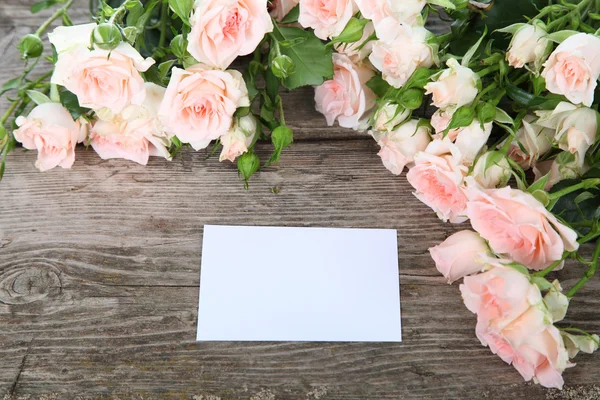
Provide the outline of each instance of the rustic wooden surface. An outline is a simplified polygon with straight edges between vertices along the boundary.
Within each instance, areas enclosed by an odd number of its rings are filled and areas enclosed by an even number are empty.
[[[565,372],[566,389],[562,392],[524,383],[518,373],[480,345],[474,334],[475,318],[462,304],[457,285],[449,286],[437,274],[426,249],[461,228],[442,223],[414,197],[404,177],[395,177],[385,170],[376,154],[378,146],[369,138],[347,130],[326,127],[322,118],[313,110],[311,89],[285,95],[288,119],[298,134],[297,142],[282,156],[281,167],[268,167],[252,180],[250,190],[244,191],[232,164],[204,159],[204,154],[185,152],[171,163],[153,158],[147,168],[125,161],[102,161],[91,151],[80,149],[73,169],[38,173],[33,166],[35,154],[16,150],[8,159],[7,172],[0,186],[0,395],[7,399],[248,399],[253,400],[320,399],[600,399],[600,357],[584,355],[577,357],[578,366]],[[203,224],[221,224],[398,228],[404,343],[195,343],[202,233]],[[21,68],[15,47],[19,36],[35,28],[47,13],[32,18],[27,10],[30,0],[1,0],[0,9],[1,81],[9,78]],[[593,280],[572,304],[567,323],[599,333],[600,282]],[[570,265],[559,276],[568,288],[583,268]],[[86,21],[85,1],[78,0],[74,19]],[[269,244],[265,242],[264,251],[268,257]],[[281,188],[278,194],[271,193],[273,187]]]

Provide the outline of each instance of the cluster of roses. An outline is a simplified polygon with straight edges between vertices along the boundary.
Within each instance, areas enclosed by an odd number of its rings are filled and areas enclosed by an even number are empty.
[[[273,26],[266,0],[238,1],[211,0],[196,3],[189,17],[190,32],[186,36],[189,65],[184,69],[173,66],[167,88],[144,80],[143,74],[156,62],[151,58],[144,58],[131,43],[122,39],[122,33],[112,20],[105,23],[58,27],[48,35],[57,57],[51,83],[62,87],[75,95],[79,106],[86,109],[86,113],[75,120],[70,112],[62,106],[56,90],[50,98],[39,93],[30,97],[39,104],[25,117],[21,116],[15,121],[18,127],[13,135],[25,148],[38,150],[37,167],[42,171],[57,167],[70,168],[74,162],[76,144],[83,142],[92,147],[102,159],[122,158],[146,165],[150,155],[171,159],[170,147],[173,140],[191,145],[196,150],[205,148],[214,140],[219,139],[223,147],[219,160],[233,160],[247,150],[256,138],[257,122],[250,112],[240,118],[236,114],[237,109],[250,106],[248,90],[240,72],[226,69],[236,58],[253,52]],[[127,10],[130,5],[126,0],[113,16]]]
[[[476,333],[481,342],[518,370],[527,381],[532,379],[547,387],[563,388],[562,373],[579,350],[590,353],[598,349],[599,337],[573,329],[558,330],[554,323],[563,320],[573,292],[565,296],[558,280],[551,283],[544,278],[551,271],[562,268],[565,259],[579,248],[578,234],[545,208],[555,199],[546,192],[563,179],[581,177],[589,168],[599,141],[598,112],[591,107],[600,70],[600,38],[594,34],[562,31],[552,35],[540,18],[510,26],[500,31],[514,35],[506,52],[482,55],[486,60],[475,58],[483,38],[462,57],[446,56],[446,69],[432,69],[438,62],[437,42],[423,26],[425,1],[356,0],[352,1],[328,1],[339,14],[327,17],[301,2],[299,22],[333,42],[358,9],[365,19],[362,38],[351,45],[336,45],[334,78],[315,89],[316,109],[325,115],[329,126],[337,120],[341,126],[370,132],[381,148],[379,154],[386,168],[398,176],[408,166],[407,180],[415,189],[414,195],[434,210],[442,220],[458,224],[469,220],[474,230],[458,232],[430,251],[438,269],[450,282],[465,278],[460,288],[467,308],[478,315]],[[517,79],[537,81],[539,93],[544,90],[559,96],[553,109],[524,110],[515,120],[497,105],[507,92],[499,89],[508,74],[482,88],[482,77],[509,68],[525,72]],[[419,89],[430,98],[437,109],[429,121],[411,118],[412,111],[420,106]],[[491,136],[495,125],[509,132],[490,146]],[[526,169],[533,169],[536,183],[528,187],[524,178]],[[386,90],[376,94],[378,76],[386,83]],[[513,176],[519,182],[518,190],[506,185]],[[470,7],[490,7],[487,3],[471,2]],[[591,264],[599,264],[597,250]],[[541,16],[552,12],[542,9]],[[493,92],[491,100],[482,100]]]

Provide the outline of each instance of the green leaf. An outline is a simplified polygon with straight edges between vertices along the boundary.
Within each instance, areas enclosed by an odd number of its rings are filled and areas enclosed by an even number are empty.
[[[342,32],[338,36],[334,37],[330,43],[353,43],[358,41],[363,37],[364,28],[370,21],[366,19],[359,19],[355,17],[352,17],[347,24]]]
[[[568,38],[576,34],[581,33],[577,31],[566,30],[562,30],[564,31],[559,31],[551,34],[545,35],[544,38],[545,38],[556,43],[561,43]]]
[[[546,279],[544,277],[540,277],[532,276],[531,278],[531,282],[539,287],[540,290],[545,291],[552,289],[554,286]]]
[[[278,164],[281,155],[281,151],[293,143],[293,131],[289,128],[285,126],[278,126],[271,134],[271,140],[275,148],[274,152],[269,160],[268,164]]]
[[[65,89],[60,92],[60,101],[63,106],[70,112],[74,120],[78,119],[81,116],[85,114],[91,110],[80,106],[78,100],[77,96],[68,90]]]
[[[30,99],[38,105],[50,102],[53,102],[46,95],[38,91],[32,90],[27,90],[26,93]]]
[[[300,6],[299,4],[293,8],[282,20],[279,24],[290,24],[295,23],[298,21],[299,15],[299,10]]]
[[[2,180],[5,170],[5,160],[2,160],[0,163],[0,180]]]
[[[41,1],[33,4],[30,9],[33,14],[37,13],[41,11],[49,8],[57,4],[58,4],[58,0],[43,0]]]
[[[126,21],[127,25],[131,27],[136,25],[137,22],[144,12],[144,7],[142,3],[138,0],[138,1],[132,4],[134,5],[130,7],[127,16]]]
[[[8,91],[18,89],[22,81],[22,77],[18,77],[9,80],[4,83],[0,88],[0,96],[1,96]]]
[[[299,28],[285,27],[275,28],[274,34],[278,41],[291,40],[298,38],[305,38],[304,41],[292,47],[282,47],[280,52],[291,58],[296,68],[295,72],[288,77],[283,82],[284,86],[289,89],[295,89],[302,86],[320,86],[326,79],[330,79],[333,75],[332,49],[326,48],[322,41],[317,38],[312,31],[305,31]]]
[[[510,83],[506,85],[506,90],[507,94],[511,99],[520,104],[527,107],[533,107],[537,109],[554,109],[561,101],[567,101],[564,96],[552,94],[548,94],[547,96],[536,96]]]
[[[238,157],[237,162],[238,169],[240,177],[244,180],[244,185],[245,189],[248,189],[248,181],[260,168],[260,160],[258,156],[254,153],[253,149],[249,149],[247,152]]]
[[[487,26],[486,26],[481,36],[477,42],[467,51],[463,58],[461,62],[462,66],[468,67],[470,62],[472,58],[475,54],[480,46],[484,38],[487,34],[488,30]]]
[[[367,80],[366,86],[372,90],[379,98],[384,97],[388,90],[391,86],[383,79],[381,75],[374,75],[368,82]]]
[[[413,73],[403,87],[404,88],[417,88],[421,89],[431,80],[432,76],[439,72],[429,68],[423,67],[418,67]]]
[[[428,0],[427,3],[429,3],[431,5],[436,5],[445,8],[445,9],[454,10],[456,9],[456,6],[449,0]]]
[[[496,108],[496,112],[493,120],[503,124],[514,124],[514,120],[502,109],[500,108]]]
[[[534,192],[539,191],[543,191],[548,181],[550,173],[548,173],[529,186],[528,191],[528,192],[533,194]]]
[[[173,11],[186,25],[190,25],[190,15],[194,4],[194,0],[168,0],[169,6]]]
[[[169,72],[171,68],[176,62],[178,60],[168,60],[158,65],[159,75],[162,81],[165,81]]]

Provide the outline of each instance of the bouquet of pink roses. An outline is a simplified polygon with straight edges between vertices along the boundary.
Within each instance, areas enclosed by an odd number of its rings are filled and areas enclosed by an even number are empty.
[[[398,176],[407,168],[406,178],[415,190],[413,195],[434,210],[441,220],[457,223],[470,222],[473,230],[460,231],[430,250],[438,270],[451,282],[464,278],[460,288],[466,307],[477,315],[476,333],[482,344],[517,369],[526,380],[532,379],[545,387],[563,388],[562,374],[578,351],[590,353],[598,349],[599,337],[576,328],[554,325],[562,320],[575,293],[597,272],[600,256],[600,141],[597,80],[600,74],[600,2],[589,0],[548,3],[528,1],[481,2],[467,1],[426,1],[357,0],[324,2],[355,7],[352,12],[325,19],[313,1],[300,2],[300,23],[325,39],[337,50],[333,55],[334,77],[315,90],[316,109],[324,114],[330,126],[337,120],[340,126],[368,132],[381,147],[379,154],[385,167]],[[566,294],[558,280],[548,281],[546,275],[563,267],[566,259],[573,259],[588,265],[588,271]],[[441,12],[431,4],[444,7],[451,22],[449,33],[436,36],[426,29],[428,15]],[[428,119],[412,116],[429,100],[436,110]],[[589,242],[597,242],[591,261],[581,255],[579,246]],[[338,35],[331,27],[334,20],[347,27]]]
[[[1,92],[10,94],[10,106],[0,120],[1,177],[7,153],[18,143],[38,152],[37,168],[72,167],[78,142],[92,147],[101,158],[123,158],[146,165],[150,155],[170,159],[183,147],[221,149],[220,160],[236,161],[241,176],[246,182],[262,165],[253,148],[259,139],[272,142],[273,152],[266,164],[277,163],[282,151],[293,142],[293,132],[286,124],[279,89],[314,85],[316,107],[329,123],[367,133],[377,141],[384,166],[396,175],[406,174],[417,198],[433,209],[442,220],[457,223],[470,222],[473,230],[460,231],[430,250],[438,270],[451,282],[465,278],[460,287],[467,308],[477,315],[476,333],[479,340],[528,379],[549,387],[563,387],[562,373],[579,351],[593,353],[600,344],[599,336],[560,324],[575,294],[596,273],[600,259],[600,143],[597,82],[600,74],[600,0],[516,0],[500,2],[457,0],[157,0],[92,1],[93,23],[73,26],[67,12],[74,0],[45,0],[32,6],[32,12],[55,6],[57,11],[34,33],[24,36],[18,45],[25,63],[23,74],[3,84]],[[565,293],[559,281],[546,279],[550,273],[563,267],[568,259],[587,265],[585,275]],[[47,35],[53,52],[45,58],[52,70],[41,75],[33,73],[46,48],[42,36],[56,19],[63,23]],[[587,242],[596,246],[590,260],[580,252]],[[236,59],[244,56],[242,73],[230,68]],[[428,102],[436,108],[431,114],[421,112]],[[432,20],[436,21],[437,35],[430,30]]]

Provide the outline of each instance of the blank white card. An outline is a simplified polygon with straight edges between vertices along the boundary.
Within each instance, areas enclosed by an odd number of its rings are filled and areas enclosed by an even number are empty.
[[[401,342],[401,323],[396,230],[217,226],[204,226],[197,337],[198,341],[376,341]]]

